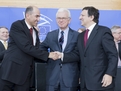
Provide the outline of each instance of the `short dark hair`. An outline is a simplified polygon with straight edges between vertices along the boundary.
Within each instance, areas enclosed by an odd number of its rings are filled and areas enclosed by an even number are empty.
[[[99,10],[92,6],[87,6],[89,7],[85,7],[81,10],[88,10],[88,16],[94,16],[94,17],[93,21],[98,24],[99,22]]]
[[[29,13],[31,14],[33,10],[33,7],[32,6],[28,6],[25,11],[25,16],[26,18],[26,14]]]

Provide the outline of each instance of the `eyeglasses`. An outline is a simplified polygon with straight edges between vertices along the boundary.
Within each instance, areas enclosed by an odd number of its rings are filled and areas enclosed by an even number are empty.
[[[55,19],[60,20],[66,20],[70,18],[68,17],[58,17]]]
[[[121,34],[121,32],[113,32],[116,34]]]

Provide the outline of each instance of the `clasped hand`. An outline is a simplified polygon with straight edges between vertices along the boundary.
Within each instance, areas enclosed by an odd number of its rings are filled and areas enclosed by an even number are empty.
[[[50,58],[54,60],[56,60],[62,58],[62,53],[57,51],[53,52],[50,52],[49,57]]]

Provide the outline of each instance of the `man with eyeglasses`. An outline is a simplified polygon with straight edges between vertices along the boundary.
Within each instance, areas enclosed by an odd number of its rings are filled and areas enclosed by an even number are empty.
[[[79,71],[78,62],[79,60],[75,58],[74,62],[65,63],[60,59],[59,59],[55,61],[50,59],[47,64],[46,82],[46,91],[76,91],[79,83]],[[73,50],[74,50],[75,46],[77,42],[77,38],[79,33],[78,32],[73,30],[68,26],[71,20],[71,15],[69,10],[64,8],[61,8],[57,11],[56,16],[56,20],[59,27],[59,28],[53,31],[48,33],[45,40],[41,43],[41,49],[45,50],[47,51],[49,47],[50,51],[57,51],[65,53],[67,53]]]

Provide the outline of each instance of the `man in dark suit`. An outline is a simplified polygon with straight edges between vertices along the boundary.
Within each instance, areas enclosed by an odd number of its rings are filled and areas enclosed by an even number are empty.
[[[118,43],[118,55],[119,55],[119,60],[118,60],[118,68],[121,68],[121,39],[120,42]],[[121,34],[120,34],[121,35]],[[120,37],[121,37],[121,36]]]
[[[121,81],[120,76],[121,78],[121,41],[120,43],[121,39],[121,27],[117,25],[114,25],[111,29],[114,39],[115,44],[118,51],[118,60],[117,71],[115,83],[115,90],[113,91],[121,91],[121,86],[120,88]]]
[[[81,77],[80,75],[81,85],[81,91],[114,91],[114,79],[116,75],[117,65],[118,60],[118,56],[116,48],[114,41],[114,39],[109,28],[106,28],[108,27],[98,25],[99,13],[98,9],[97,9],[94,7],[84,7],[79,18],[81,21],[81,25],[85,27],[87,30],[79,34],[77,45],[77,46],[73,52],[66,54],[62,55],[64,56],[63,62],[68,62],[80,57],[81,62],[80,63]],[[87,41],[86,43],[86,39],[87,37]],[[79,57],[78,55],[79,53]]]
[[[79,72],[78,61],[80,60],[72,60],[75,62],[63,63],[61,59],[59,59],[55,61],[51,59],[49,61],[48,59],[47,65],[46,82],[46,91],[76,91],[77,87],[79,83]],[[61,8],[57,11],[56,16],[56,20],[59,27],[59,29],[53,31],[48,33],[45,40],[41,43],[41,49],[48,51],[49,48],[51,52],[56,51],[67,53],[73,50],[74,49],[77,42],[77,38],[79,33],[78,32],[71,29],[68,25],[70,23],[71,17],[69,9]],[[61,34],[63,31],[63,35]]]
[[[120,44],[121,38],[121,27],[117,25],[116,25],[111,28],[112,36],[113,34],[115,44],[119,54],[118,55],[119,60],[118,58],[118,65],[116,66],[120,68],[121,66],[121,59],[120,61],[121,57],[121,42]]]
[[[10,35],[9,41],[8,48],[5,54],[2,62],[0,68],[0,91],[12,91],[10,90],[19,91],[29,91],[29,88],[31,77],[32,72],[33,68],[33,64],[34,58],[39,58],[37,59],[45,60],[45,61],[49,58],[47,57],[55,59],[56,58],[55,53],[51,52],[52,53],[49,53],[45,51],[41,51],[39,47],[40,44],[38,36],[38,34],[37,30],[33,27],[36,26],[40,19],[40,11],[37,7],[33,6],[30,6],[26,8],[25,15],[25,19],[21,20],[19,20],[13,23],[10,30]],[[34,30],[30,32],[30,30]]]
[[[7,48],[8,43],[7,43],[9,36],[9,32],[7,28],[5,27],[0,27],[0,61],[1,63],[5,52],[5,51]]]

